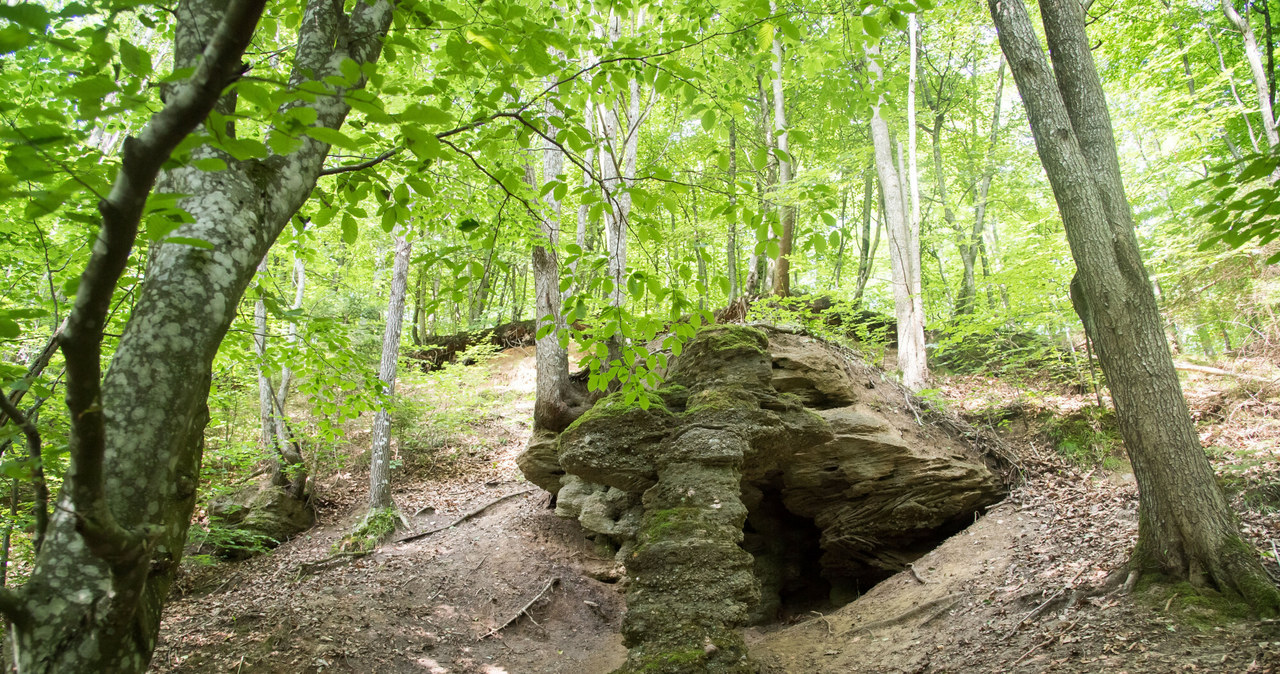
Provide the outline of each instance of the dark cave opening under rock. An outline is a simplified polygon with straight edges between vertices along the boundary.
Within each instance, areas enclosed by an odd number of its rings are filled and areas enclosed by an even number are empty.
[[[790,512],[785,505],[781,485],[776,483],[761,485],[744,485],[743,499],[749,508],[741,545],[754,559],[753,572],[760,584],[761,600],[751,613],[750,623],[756,625],[783,623],[818,612],[823,613],[837,609],[855,600],[881,582],[900,572],[972,523],[976,514],[958,516],[923,535],[904,540],[888,541],[879,559],[860,565],[854,571],[847,565],[836,568],[823,568],[822,532],[813,519]],[[891,567],[884,562],[888,559],[898,562]]]

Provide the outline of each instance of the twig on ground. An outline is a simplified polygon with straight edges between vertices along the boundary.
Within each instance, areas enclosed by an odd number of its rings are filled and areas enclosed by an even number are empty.
[[[364,551],[340,552],[323,559],[313,562],[305,562],[299,567],[298,574],[294,580],[298,580],[305,576],[314,574],[321,570],[349,562],[368,555],[372,553],[374,549]]]
[[[517,620],[520,616],[525,614],[532,606],[536,602],[556,584],[560,581],[559,577],[552,577],[538,593],[508,620],[501,625],[491,630],[477,639],[479,641],[494,635],[504,629]]]
[[[821,613],[817,611],[809,611],[814,615],[823,620],[827,627],[828,636],[834,636],[834,629],[831,622],[826,616]]]
[[[414,541],[455,526],[479,514],[490,507],[500,502],[515,496],[532,492],[534,488],[530,488],[501,496],[484,504],[477,508],[461,516],[448,524],[423,532],[408,536],[395,541],[396,544]]]
[[[1047,599],[1016,623],[1000,640],[1006,640],[1011,636],[1025,623],[1041,613],[1045,608],[1064,594],[1083,573],[1083,569],[1065,585],[1054,593]]]
[[[1061,638],[1064,634],[1075,626],[1079,619],[1078,618],[1054,635],[1049,638],[1038,643],[1020,657],[1009,666],[1010,670],[1020,663],[1039,649],[1048,645]]]

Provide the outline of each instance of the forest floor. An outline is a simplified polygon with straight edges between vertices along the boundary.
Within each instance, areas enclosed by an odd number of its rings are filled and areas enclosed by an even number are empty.
[[[626,658],[618,631],[626,604],[611,560],[598,557],[575,521],[560,520],[548,507],[549,495],[523,481],[513,461],[528,436],[534,378],[532,350],[513,349],[482,367],[485,406],[429,462],[405,460],[406,472],[394,475],[396,500],[413,528],[395,538],[440,527],[488,505],[458,525],[407,543],[389,543],[359,560],[333,559],[332,548],[360,517],[367,475],[356,469],[327,476],[317,485],[318,527],[263,557],[190,569],[180,581],[168,606],[152,670],[160,672],[424,672],[432,674],[555,672],[590,674],[609,672]],[[1122,566],[1137,534],[1137,494],[1132,475],[1090,396],[1036,393],[991,379],[960,376],[943,382],[939,404],[999,433],[1022,466],[1023,481],[1007,499],[913,565],[843,607],[801,612],[746,632],[751,651],[768,672],[1280,672],[1280,625],[1245,618],[1188,587],[1141,588],[1129,595],[1100,589],[1109,574]],[[1194,374],[1184,384],[1205,445],[1250,537],[1276,571],[1275,546],[1280,530],[1280,371],[1266,361],[1232,363],[1272,383]],[[406,387],[410,396],[439,395],[426,385]],[[367,430],[350,435],[353,446],[367,445]]]

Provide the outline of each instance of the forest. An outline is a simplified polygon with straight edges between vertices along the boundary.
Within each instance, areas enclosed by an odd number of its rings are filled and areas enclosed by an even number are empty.
[[[6,666],[17,672],[268,671],[605,672],[1012,671],[1279,671],[1280,385],[1280,163],[1274,29],[1268,0],[1211,3],[1072,0],[628,0],[557,3],[534,0],[177,0],[41,0],[0,5],[0,193],[0,473],[0,596]]]

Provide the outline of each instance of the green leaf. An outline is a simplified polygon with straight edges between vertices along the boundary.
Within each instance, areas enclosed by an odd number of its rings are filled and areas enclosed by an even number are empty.
[[[148,77],[152,71],[152,63],[150,54],[144,50],[121,38],[118,49],[122,65],[130,72],[140,77]]]
[[[7,338],[9,339],[16,338],[21,335],[21,330],[19,326],[16,322],[6,318],[0,318],[0,338]]]
[[[883,36],[883,30],[877,18],[870,15],[862,16],[864,31],[870,36],[878,39]]]
[[[701,123],[703,130],[709,132],[714,128],[716,121],[716,112],[713,108],[705,112],[701,119]]]
[[[304,128],[304,133],[321,142],[347,150],[355,150],[359,148],[361,144],[350,138],[338,130],[328,128],[312,126]]]
[[[44,32],[49,26],[49,14],[45,7],[35,3],[21,3],[14,5],[0,5],[0,17],[36,32]]]
[[[209,172],[218,172],[227,169],[227,164],[223,159],[215,157],[210,157],[197,160],[191,163],[194,167],[202,171]]]
[[[208,241],[202,239],[191,237],[182,237],[167,237],[160,242],[166,244],[170,244],[187,245],[196,248],[210,250],[214,249],[214,244]]]
[[[344,213],[342,221],[342,239],[348,245],[354,245],[358,239],[359,229],[357,221],[348,213]]]

